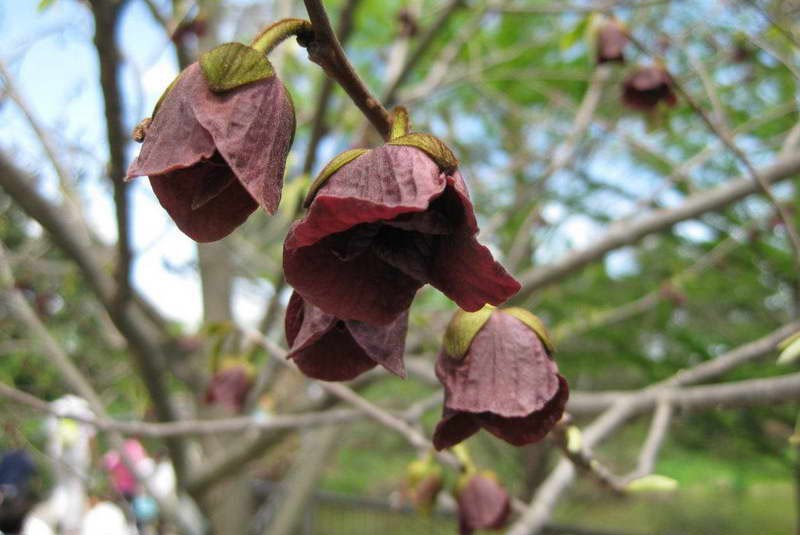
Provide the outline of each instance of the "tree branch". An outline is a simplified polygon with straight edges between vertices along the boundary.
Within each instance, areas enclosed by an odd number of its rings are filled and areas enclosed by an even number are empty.
[[[120,14],[125,2],[105,0],[92,0],[91,5],[95,23],[95,34],[94,41],[99,60],[100,80],[104,101],[106,121],[106,131],[110,158],[109,165],[109,173],[113,186],[118,236],[117,243],[117,254],[115,300],[117,306],[124,306],[130,298],[130,268],[132,261],[132,254],[130,241],[128,189],[125,181],[126,167],[125,148],[129,137],[124,124],[122,105],[122,96],[119,78],[121,55],[117,45],[117,39]]]
[[[305,43],[310,60],[320,65],[328,75],[339,83],[356,105],[384,139],[388,139],[391,127],[391,118],[389,113],[372,94],[356,73],[346,56],[332,28],[326,11],[320,0],[303,0],[313,27],[313,38],[309,43]]]
[[[557,281],[568,275],[601,258],[610,251],[636,242],[645,236],[667,229],[679,222],[697,217],[705,213],[720,210],[760,190],[759,186],[750,177],[739,177],[715,188],[690,196],[678,207],[656,211],[631,222],[625,226],[612,227],[605,235],[596,240],[588,247],[574,252],[551,264],[535,268],[520,277],[523,287],[512,301],[519,302],[530,296],[533,292]],[[774,183],[790,178],[800,172],[800,154],[778,160],[773,164],[761,170],[758,174],[768,183]]]
[[[49,234],[54,243],[75,261],[85,280],[105,308],[114,324],[126,339],[140,374],[153,402],[157,415],[161,421],[177,420],[177,414],[165,385],[163,365],[167,358],[156,341],[159,337],[155,335],[147,322],[137,309],[128,306],[122,307],[115,306],[114,282],[102,268],[91,250],[84,246],[70,221],[63,212],[42,197],[32,185],[33,178],[26,175],[13,164],[4,153],[0,152],[0,185],[30,217],[39,223]],[[182,476],[185,469],[185,458],[181,444],[174,439],[166,441],[177,473]]]

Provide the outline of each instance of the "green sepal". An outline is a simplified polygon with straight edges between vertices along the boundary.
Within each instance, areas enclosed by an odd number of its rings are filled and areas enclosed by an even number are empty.
[[[528,311],[518,307],[510,307],[512,308],[502,309],[502,311],[516,318],[533,330],[540,339],[549,353],[551,354],[555,352],[555,346],[546,328],[540,318]]]
[[[266,56],[253,48],[240,43],[233,42],[223,44],[201,55],[199,62],[210,89],[215,92],[224,92],[246,84],[269,78],[275,74],[271,64]]]
[[[460,360],[465,356],[474,338],[489,319],[496,308],[491,305],[485,305],[483,308],[475,312],[467,312],[459,309],[453,316],[446,330],[443,341],[443,348],[446,355],[453,359]]]
[[[359,148],[348,150],[336,156],[325,166],[311,185],[306,196],[304,203],[304,207],[308,207],[319,190],[331,176],[344,166],[370,150],[369,149]]]
[[[458,165],[458,160],[450,149],[440,140],[433,135],[420,133],[411,133],[388,142],[387,145],[411,146],[419,149],[426,153],[435,161],[442,171],[449,173],[454,171]]]
[[[658,474],[651,474],[630,481],[625,487],[625,490],[632,493],[653,492],[674,492],[678,487],[678,482],[674,479]]]

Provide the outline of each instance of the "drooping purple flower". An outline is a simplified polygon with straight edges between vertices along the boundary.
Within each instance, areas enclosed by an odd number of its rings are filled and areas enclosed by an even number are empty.
[[[206,404],[217,404],[226,408],[233,412],[240,412],[244,405],[248,394],[253,385],[254,373],[252,367],[242,363],[224,366],[213,375],[206,389],[204,400]]]
[[[138,133],[144,137],[141,152],[128,169],[127,178],[148,175],[155,194],[182,232],[199,243],[222,239],[244,222],[260,204],[268,213],[274,213],[280,201],[285,163],[294,135],[295,117],[290,97],[280,80],[274,75],[221,92],[212,92],[199,64],[195,63],[185,69],[164,96],[152,120]]]
[[[676,106],[677,98],[672,88],[672,80],[668,72],[661,66],[639,67],[629,76],[624,80],[622,100],[625,105],[635,110],[647,112],[654,111],[661,102],[671,106]]]
[[[629,40],[626,29],[617,19],[611,18],[604,21],[600,26],[598,30],[596,48],[596,60],[598,64],[613,62],[624,63],[624,49]]]
[[[417,290],[428,282],[467,310],[477,310],[486,303],[501,304],[519,289],[519,285],[477,240],[478,226],[464,181],[457,169],[444,170],[425,152],[417,147],[388,144],[365,153],[338,169],[316,193],[305,217],[291,227],[284,246],[284,270],[287,281],[306,299],[324,311],[336,317],[386,325],[407,310]]]
[[[437,359],[436,374],[445,387],[445,399],[443,415],[434,432],[433,443],[437,450],[451,447],[470,437],[482,428],[513,445],[520,446],[540,441],[561,418],[568,396],[568,386],[551,357],[545,344],[534,329],[529,313],[520,314],[519,309],[493,310],[476,333],[469,332],[470,339],[463,355],[451,356],[445,346]]]
[[[408,316],[405,312],[389,324],[377,326],[354,320],[342,320],[324,312],[307,301],[295,292],[290,299],[285,318],[285,333],[290,349],[288,358],[292,359],[306,376],[324,381],[342,381],[351,380],[379,364],[392,373],[405,378],[405,371],[403,359]]]
[[[479,529],[500,530],[505,526],[511,511],[511,506],[509,494],[498,482],[492,473],[476,473],[468,476],[468,480],[457,493],[456,497],[458,508],[459,531],[460,535],[469,535]]]

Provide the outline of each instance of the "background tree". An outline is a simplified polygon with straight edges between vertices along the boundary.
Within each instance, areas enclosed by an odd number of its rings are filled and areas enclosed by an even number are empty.
[[[419,1],[343,0],[324,4],[349,61],[380,108],[342,79],[340,57],[329,78],[292,39],[269,57],[296,104],[297,132],[290,155],[282,204],[274,217],[258,211],[233,236],[198,247],[177,232],[143,181],[122,181],[135,149],[128,132],[145,116],[176,73],[221,41],[249,41],[265,24],[288,16],[310,18],[315,32],[333,46],[318,2],[256,1],[61,0],[2,4],[0,190],[3,281],[0,352],[3,434],[0,445],[42,449],[40,402],[74,391],[99,406],[100,447],[112,446],[120,435],[139,436],[173,460],[182,491],[200,505],[215,533],[292,533],[317,488],[385,498],[404,484],[408,462],[426,458],[442,395],[431,370],[454,305],[431,287],[421,290],[411,311],[406,349],[407,381],[376,371],[346,385],[309,382],[286,363],[281,323],[290,292],[281,273],[282,241],[310,182],[331,157],[348,148],[377,146],[388,127],[391,106],[407,106],[415,130],[436,134],[457,153],[482,225],[481,239],[524,286],[510,303],[534,311],[551,328],[560,370],[573,387],[567,410],[574,419],[543,443],[516,450],[482,434],[469,441],[470,462],[495,471],[514,499],[508,533],[519,535],[556,529],[559,522],[605,531],[718,533],[783,532],[793,526],[789,506],[800,503],[800,463],[792,442],[800,393],[800,374],[775,365],[778,344],[800,328],[796,187],[800,164],[798,104],[800,33],[797,2],[785,1]],[[253,368],[253,383],[240,410],[203,401],[224,361]],[[674,99],[645,110],[626,107],[621,97],[639,68],[662,68]],[[626,37],[623,63],[596,63],[597,32],[613,13]],[[676,479],[680,487],[668,498],[620,500],[632,480],[654,472]],[[343,505],[334,517],[320,507],[314,533],[356,532]],[[265,502],[250,491],[253,479],[286,481],[286,492]],[[465,458],[443,455],[447,488]],[[366,515],[356,525],[383,522],[386,532],[391,521]],[[449,533],[453,521],[430,526]],[[454,502],[443,497],[439,507],[452,510]],[[582,430],[579,448],[571,424]]]

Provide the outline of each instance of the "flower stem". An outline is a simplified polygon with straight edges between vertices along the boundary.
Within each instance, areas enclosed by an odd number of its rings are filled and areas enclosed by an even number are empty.
[[[293,18],[287,18],[279,21],[265,28],[253,41],[251,47],[267,55],[279,44],[291,36],[296,36],[299,38],[310,36],[313,30],[310,22],[306,20]]]
[[[406,108],[401,106],[397,106],[392,111],[392,123],[390,135],[390,141],[400,138],[408,134],[410,123],[408,112]]]

